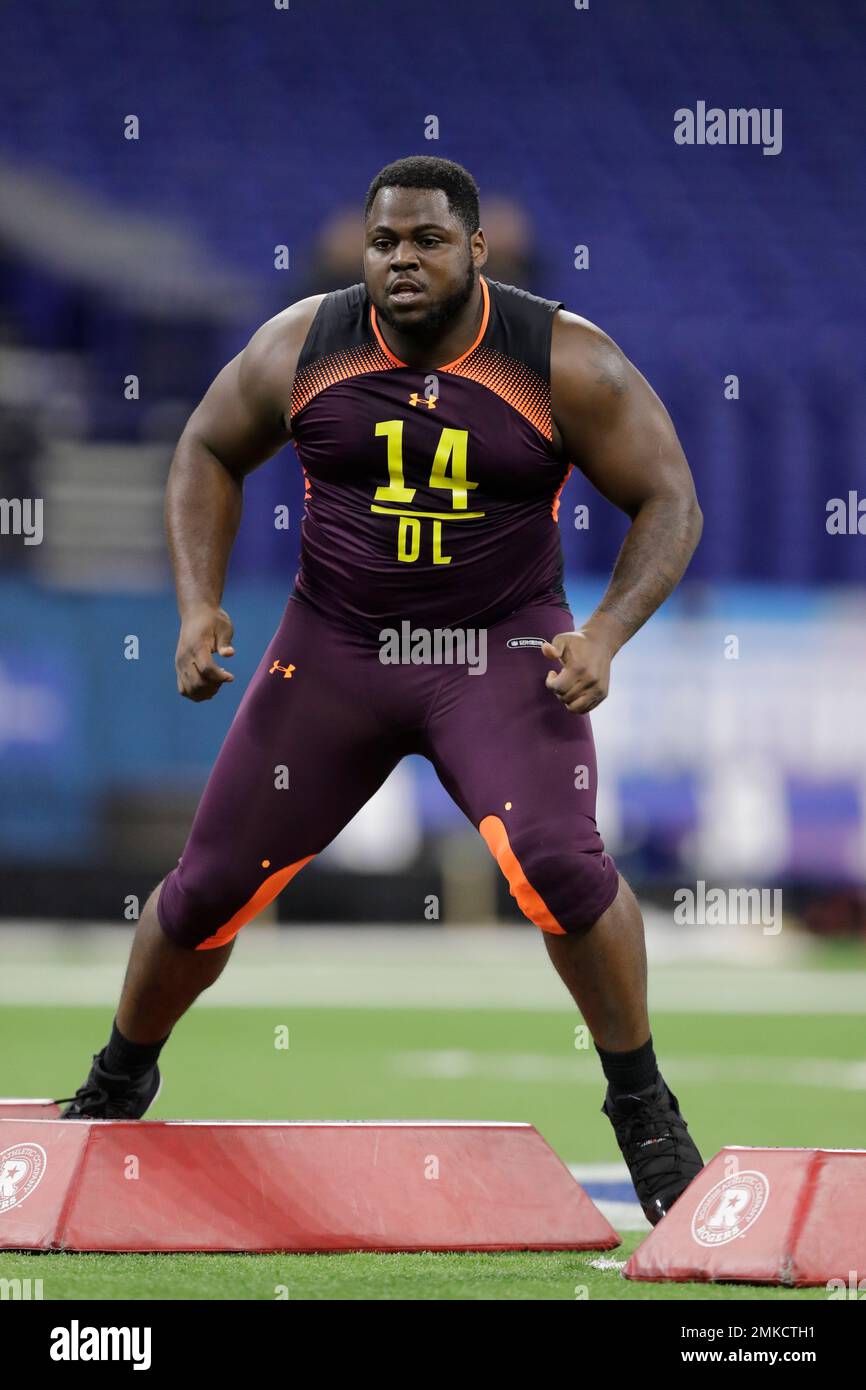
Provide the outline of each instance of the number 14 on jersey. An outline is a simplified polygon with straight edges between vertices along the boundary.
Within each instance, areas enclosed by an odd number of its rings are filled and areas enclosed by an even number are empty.
[[[406,486],[403,462],[403,420],[393,420],[376,423],[375,435],[387,439],[388,484],[377,487],[371,508],[374,512],[394,515],[399,518],[397,548],[399,561],[412,562],[418,559],[421,546],[422,518],[432,521],[432,551],[434,564],[449,564],[452,557],[441,554],[441,521],[482,517],[484,512],[469,512],[468,507],[469,491],[478,487],[478,483],[467,480],[467,457],[468,431],[449,428],[442,429],[435,453],[428,486],[450,492],[452,510],[448,512],[421,511],[410,507],[418,489]]]

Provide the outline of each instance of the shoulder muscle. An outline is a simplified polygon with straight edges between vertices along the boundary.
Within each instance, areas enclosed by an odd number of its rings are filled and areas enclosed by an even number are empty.
[[[297,302],[268,321],[256,331],[244,349],[222,369],[189,420],[186,430],[198,436],[232,472],[242,476],[263,462],[287,442],[290,436],[287,420],[292,385],[299,355],[313,319],[324,296],[318,295]]]

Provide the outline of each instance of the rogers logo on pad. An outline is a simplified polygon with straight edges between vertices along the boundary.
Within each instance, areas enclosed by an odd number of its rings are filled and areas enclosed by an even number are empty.
[[[36,1143],[20,1143],[0,1152],[0,1214],[21,1204],[37,1187],[46,1169],[47,1157],[44,1149]]]
[[[713,1248],[745,1235],[763,1211],[769,1196],[769,1179],[758,1170],[744,1170],[716,1183],[700,1202],[692,1217],[691,1234],[696,1243],[706,1247]]]

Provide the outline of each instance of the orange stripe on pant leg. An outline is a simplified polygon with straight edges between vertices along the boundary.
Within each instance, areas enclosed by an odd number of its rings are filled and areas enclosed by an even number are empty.
[[[554,934],[566,934],[564,929],[555,918],[541,897],[528,881],[519,862],[510,845],[505,825],[499,816],[488,815],[480,823],[479,830],[509,883],[511,895],[515,898],[523,914],[542,930]]]
[[[315,855],[311,854],[268,876],[244,906],[214,934],[198,945],[197,950],[212,949],[225,945],[251,920],[270,903],[291,880]]]

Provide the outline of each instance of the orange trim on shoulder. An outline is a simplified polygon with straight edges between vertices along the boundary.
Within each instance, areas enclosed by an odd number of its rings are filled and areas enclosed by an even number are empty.
[[[225,945],[235,937],[240,930],[270,903],[291,880],[315,855],[311,854],[277,871],[266,878],[245,905],[238,910],[218,931],[198,945],[195,950],[203,950],[213,949]]]
[[[483,308],[481,324],[477,335],[471,346],[457,358],[447,364],[428,370],[435,371],[451,371],[473,353],[482,340],[488,325],[490,309],[490,294],[485,277],[479,275],[482,291]],[[370,309],[370,321],[379,346],[394,366],[404,368],[410,365],[397,358],[386,344],[379,327],[375,306],[371,302]]]
[[[370,322],[379,345],[382,350],[393,365],[399,367],[405,367],[409,364],[404,363],[393,354],[387,345],[380,331],[375,306],[371,302],[370,309]]]
[[[506,828],[500,816],[488,815],[482,819],[478,828],[509,884],[510,891],[524,915],[538,927],[549,934],[564,935],[566,931],[555,918],[541,897],[528,881],[522,868],[510,845]]]
[[[560,495],[572,472],[574,465],[569,463],[567,470],[560,485],[555,494],[553,499],[551,511],[553,520],[557,521],[560,502]]]
[[[482,340],[486,331],[489,319],[490,307],[490,295],[485,277],[480,276],[483,299],[483,309],[481,325],[475,340],[469,349],[451,362],[435,370],[441,371],[452,371],[474,352]]]

